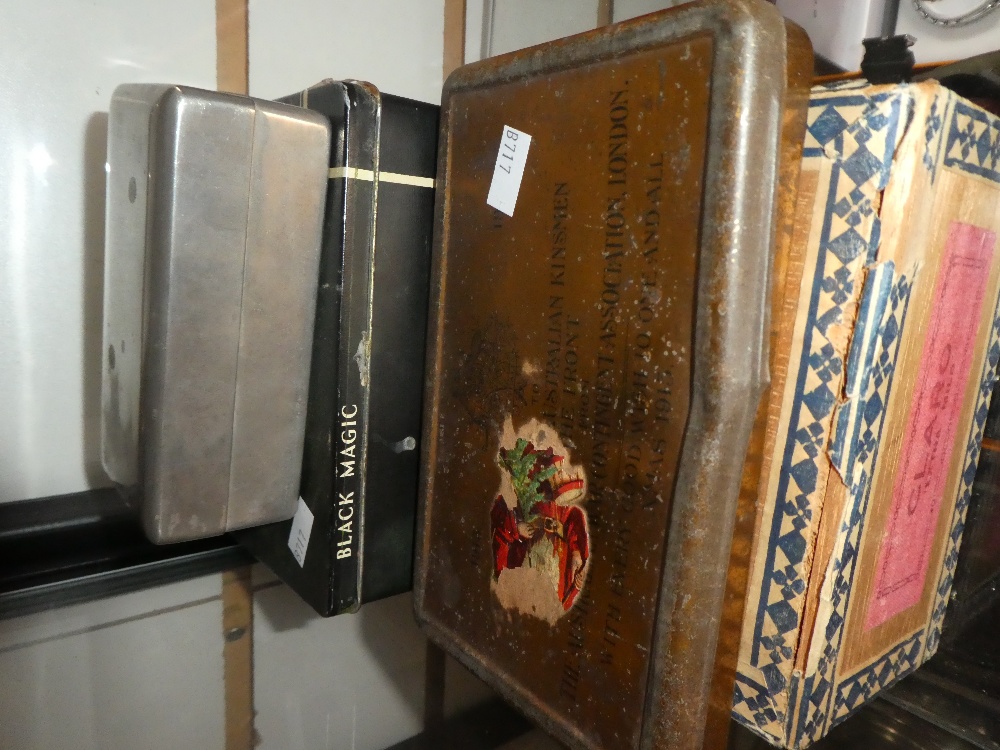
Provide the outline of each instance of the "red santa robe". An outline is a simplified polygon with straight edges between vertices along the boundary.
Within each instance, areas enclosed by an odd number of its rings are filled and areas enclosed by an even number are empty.
[[[541,501],[534,506],[535,513],[543,518],[550,518],[562,524],[562,536],[553,531],[542,532],[551,542],[555,554],[559,559],[560,574],[557,588],[559,598],[566,611],[572,607],[579,590],[576,585],[573,564],[573,552],[579,552],[581,559],[581,568],[586,565],[589,554],[589,544],[585,517],[580,508],[574,505],[560,505],[553,501]],[[502,496],[498,496],[491,510],[491,524],[493,537],[494,571],[496,579],[504,569],[521,567],[527,554],[535,543],[535,539],[526,539],[520,535],[517,524],[524,520],[519,508],[509,509]]]

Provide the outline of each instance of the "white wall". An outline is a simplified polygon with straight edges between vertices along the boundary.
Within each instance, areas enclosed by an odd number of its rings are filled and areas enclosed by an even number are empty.
[[[439,103],[442,80],[444,12],[443,0],[271,0],[250,0],[250,94],[271,98],[293,93],[327,78],[339,79],[352,78],[367,80],[384,92],[432,103]]]
[[[489,50],[494,56],[593,29],[596,25],[598,0],[548,0],[541,2],[534,0],[495,0],[492,22],[492,42]]]
[[[687,0],[614,0],[613,15],[613,20],[617,22],[678,5]]]
[[[0,502],[65,493],[108,484],[99,465],[100,358],[106,113],[113,88],[120,82],[165,80],[215,87],[214,1],[210,0],[176,0],[170,3],[105,0],[68,3],[46,0],[28,3],[0,2],[0,383]]]
[[[996,11],[975,24],[969,26],[951,27],[936,26],[925,21],[921,18],[909,0],[903,0],[899,7],[896,29],[897,34],[909,34],[917,38],[912,50],[918,63],[937,62],[953,60],[994,51],[1000,47],[1000,11]]]
[[[597,24],[598,0],[547,0],[543,3],[536,0],[466,0],[466,21],[465,58],[467,62],[478,60],[490,54],[494,56],[593,29]],[[680,4],[686,0],[613,0],[613,21],[620,21]]]
[[[182,583],[0,622],[0,750],[112,750],[196,748],[223,748],[224,740],[221,577],[211,576]]]
[[[411,596],[405,595],[364,606],[358,614],[325,619],[316,616],[293,592],[283,586],[259,592],[255,597],[254,616],[255,621],[254,664],[257,717],[255,725],[261,739],[260,750],[311,750],[315,748],[385,748],[421,731],[424,702],[424,674],[426,640],[413,622]]]

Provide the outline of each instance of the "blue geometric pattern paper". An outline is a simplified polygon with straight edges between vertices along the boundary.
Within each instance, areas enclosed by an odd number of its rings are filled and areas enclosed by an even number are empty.
[[[774,443],[762,472],[762,505],[748,595],[733,711],[734,718],[778,746],[807,747],[870,697],[915,668],[936,649],[982,435],[982,425],[1000,351],[1000,321],[996,313],[996,284],[980,332],[986,343],[981,364],[975,367],[973,423],[962,426],[963,471],[957,496],[944,503],[951,531],[941,570],[930,575],[937,587],[929,620],[862,664],[844,662],[845,637],[865,526],[874,504],[887,501],[871,495],[898,362],[921,326],[908,304],[922,277],[933,278],[933,249],[906,245],[897,226],[908,220],[930,222],[935,186],[944,171],[1000,186],[1000,121],[933,84],[875,86],[853,81],[814,89],[809,110],[801,186],[797,211],[813,218],[796,236],[792,264],[802,268],[797,307],[787,365],[776,369],[769,415],[769,437]]]

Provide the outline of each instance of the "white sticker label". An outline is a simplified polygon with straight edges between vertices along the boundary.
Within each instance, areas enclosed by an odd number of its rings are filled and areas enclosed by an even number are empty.
[[[509,126],[504,126],[492,181],[486,203],[512,217],[521,183],[531,139],[530,135]]]
[[[314,515],[300,496],[292,523],[288,545],[295,559],[301,567],[304,565],[308,544],[314,519]]]

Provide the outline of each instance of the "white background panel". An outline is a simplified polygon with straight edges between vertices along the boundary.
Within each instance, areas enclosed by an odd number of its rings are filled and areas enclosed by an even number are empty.
[[[494,56],[593,29],[597,22],[597,0],[548,0],[542,3],[535,0],[496,0],[492,23],[492,34],[491,55]]]
[[[816,52],[846,70],[858,70],[864,53],[862,39],[880,36],[885,25],[886,9],[886,0],[778,0],[777,7],[785,16],[801,26],[809,34]]]
[[[369,0],[365,2],[334,0],[319,2],[311,0],[249,0],[250,48],[249,91],[254,96],[274,98],[294,93],[327,78],[367,80],[384,92],[432,103],[439,103],[442,82],[444,11],[443,0]]]
[[[106,151],[106,114],[113,88],[121,82],[170,81],[215,88],[215,13],[213,0],[178,0],[168,3],[103,0],[72,2],[41,0],[28,3],[0,2],[0,298],[0,502],[73,492],[108,483],[99,464],[100,352],[103,269],[104,167]]]
[[[179,748],[224,748],[224,706],[221,623],[222,609],[221,598],[197,605],[173,610],[66,637],[58,637],[25,646],[0,648],[0,750],[175,750]],[[100,607],[101,601],[85,606]]]
[[[614,0],[613,15],[615,21],[620,21],[635,17],[681,4],[684,0]]]
[[[484,15],[490,0],[466,0],[466,17],[464,59],[465,63],[473,62],[482,58],[484,53],[484,22],[488,17]]]
[[[43,641],[96,630],[112,624],[139,619],[159,611],[177,609],[221,597],[221,579],[219,575],[211,575],[86,603],[52,609],[17,618],[0,620],[0,652],[24,644]]]
[[[408,594],[365,605],[358,614],[322,619],[284,586],[258,592],[254,604],[254,656],[256,728],[261,740],[260,750],[381,750],[422,730],[426,641],[412,617],[412,597]]]
[[[896,34],[909,33],[917,39],[912,50],[918,63],[948,61],[993,51],[1000,48],[1000,8],[973,25],[948,28],[933,25],[923,20],[912,6],[911,0],[901,0],[897,19]],[[933,8],[933,2],[928,7]]]

